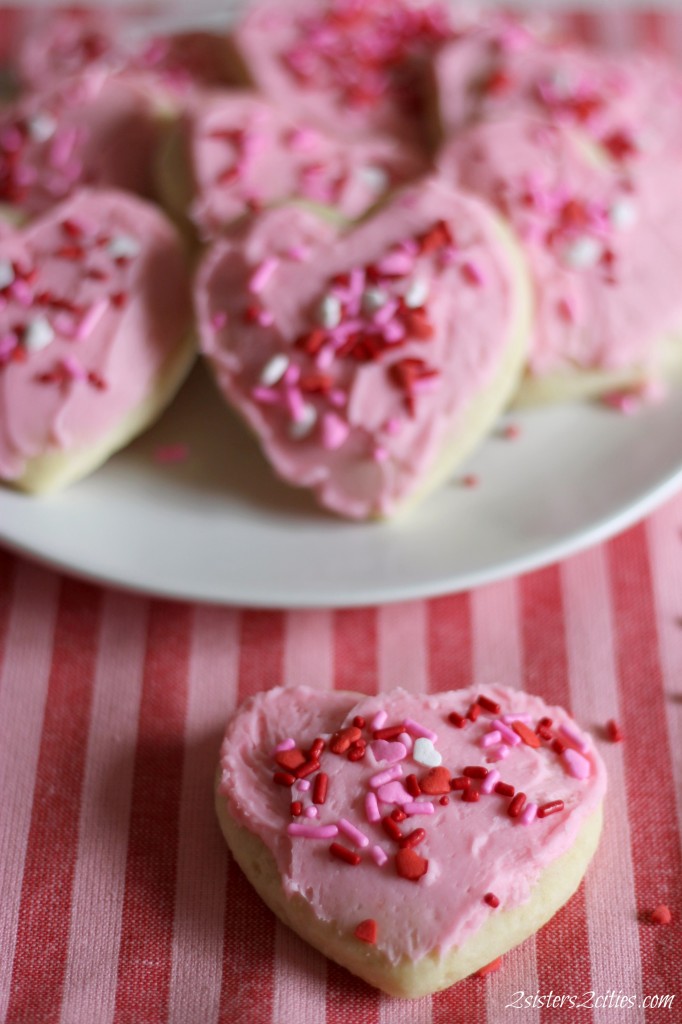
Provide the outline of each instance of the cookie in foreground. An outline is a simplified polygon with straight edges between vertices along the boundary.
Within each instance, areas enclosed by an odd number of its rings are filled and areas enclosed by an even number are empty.
[[[265,902],[290,927],[326,955],[389,995],[413,999],[445,988],[475,972],[527,938],[549,920],[577,889],[598,843],[606,781],[605,768],[593,744],[561,707],[548,707],[539,697],[498,685],[431,695],[414,695],[400,690],[371,697],[349,692],[320,692],[306,688],[278,688],[256,695],[243,704],[229,723],[222,747],[216,797],[219,821],[234,857]]]

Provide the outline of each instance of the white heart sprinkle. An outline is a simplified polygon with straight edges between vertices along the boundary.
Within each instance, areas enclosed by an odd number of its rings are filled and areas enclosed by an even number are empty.
[[[429,286],[428,281],[424,278],[415,278],[409,285],[405,294],[405,303],[408,308],[419,308],[424,305],[428,298],[429,294]]]
[[[587,269],[597,264],[601,257],[603,251],[602,244],[597,239],[590,236],[584,235],[565,248],[563,256],[565,262],[571,269]]]
[[[622,198],[614,203],[609,212],[609,218],[613,226],[618,230],[627,230],[633,227],[637,221],[637,209],[634,203],[626,198]]]
[[[285,355],[280,353],[273,356],[264,366],[260,375],[260,383],[267,387],[272,387],[281,380],[289,366],[289,358]]]
[[[12,284],[15,279],[15,274],[11,262],[3,260],[0,260],[0,291]]]
[[[55,332],[47,319],[43,317],[37,317],[28,323],[23,338],[23,345],[26,350],[30,352],[36,352],[42,350],[54,341],[55,336]]]
[[[442,756],[436,749],[432,741],[424,737],[418,737],[415,741],[412,756],[416,762],[426,767],[437,767],[441,765],[442,761]]]
[[[112,237],[106,249],[113,259],[126,259],[135,257],[140,251],[141,245],[134,237],[124,234],[120,234]]]

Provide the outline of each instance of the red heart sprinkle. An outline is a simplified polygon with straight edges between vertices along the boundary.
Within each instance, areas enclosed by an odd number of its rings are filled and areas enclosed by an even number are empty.
[[[399,876],[408,880],[416,882],[427,873],[428,865],[428,860],[417,853],[414,849],[408,848],[404,848],[399,850],[396,856],[396,868]]]
[[[442,766],[431,768],[420,781],[420,787],[422,792],[428,795],[444,795],[450,792],[450,773],[448,769]]]
[[[306,759],[305,755],[297,748],[287,750],[278,752],[275,756],[276,763],[282,768],[289,771],[294,771],[303,764],[305,763]]]
[[[354,933],[356,938],[369,944],[375,944],[377,937],[377,922],[373,919],[365,919],[358,924]]]

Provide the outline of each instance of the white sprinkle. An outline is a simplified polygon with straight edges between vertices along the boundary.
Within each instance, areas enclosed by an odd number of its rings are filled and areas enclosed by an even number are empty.
[[[134,237],[124,234],[120,234],[112,237],[106,249],[113,259],[129,259],[137,256],[141,248],[140,244]]]
[[[419,308],[423,306],[429,297],[429,286],[428,281],[424,278],[415,278],[410,284],[405,294],[405,303],[409,309]]]
[[[267,361],[262,370],[259,379],[261,384],[267,387],[273,387],[281,380],[289,366],[289,358],[285,355],[280,353],[273,356]]]
[[[328,293],[321,301],[319,305],[317,314],[320,325],[326,329],[331,330],[335,328],[341,323],[342,315],[342,308],[341,303],[337,296]]]
[[[432,741],[423,737],[419,737],[415,740],[412,755],[415,762],[427,767],[437,767],[441,765],[442,761],[442,755],[436,750]]]
[[[371,315],[375,313],[387,304],[388,297],[384,291],[378,288],[371,287],[365,290],[362,297],[362,306],[364,311]]]
[[[301,410],[300,417],[289,425],[289,435],[294,440],[301,440],[308,436],[313,429],[317,421],[317,412],[314,406],[310,404],[304,404]]]
[[[57,123],[48,113],[40,113],[28,119],[28,126],[29,134],[32,140],[38,143],[46,142],[53,136],[57,128]]]
[[[375,165],[367,165],[358,169],[358,173],[366,186],[376,193],[381,193],[387,190],[390,184],[390,178],[388,173],[382,168]]]
[[[15,275],[13,267],[10,261],[0,260],[0,291],[12,284],[15,279]]]
[[[633,227],[638,219],[638,213],[636,205],[630,200],[626,198],[622,198],[614,203],[609,212],[609,219],[614,228],[618,230],[627,230]]]
[[[55,332],[47,319],[43,317],[37,317],[28,323],[23,339],[23,345],[26,350],[30,352],[36,352],[42,350],[53,342],[55,337]]]
[[[570,268],[578,270],[592,267],[598,263],[602,255],[603,249],[600,241],[585,234],[566,247],[563,254],[564,261]]]

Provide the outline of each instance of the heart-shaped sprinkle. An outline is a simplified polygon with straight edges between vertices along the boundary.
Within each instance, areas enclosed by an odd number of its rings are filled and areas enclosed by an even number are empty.
[[[419,764],[426,767],[436,767],[441,765],[442,757],[435,747],[432,740],[423,737],[419,737],[415,740],[412,755],[414,760]]]
[[[413,882],[418,882],[427,872],[429,864],[428,860],[420,855],[413,849],[408,848],[399,850],[396,856],[396,869],[399,876]]]
[[[386,762],[390,764],[403,760],[407,754],[406,746],[401,742],[397,741],[393,742],[384,740],[375,740],[370,744],[370,748],[374,757],[377,762]]]
[[[354,933],[358,939],[369,944],[376,944],[378,930],[377,923],[374,919],[365,919],[356,926]]]
[[[447,768],[442,766],[432,768],[418,781],[422,792],[427,795],[443,795],[450,792],[450,783],[451,779],[450,772]]]

